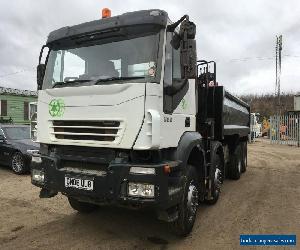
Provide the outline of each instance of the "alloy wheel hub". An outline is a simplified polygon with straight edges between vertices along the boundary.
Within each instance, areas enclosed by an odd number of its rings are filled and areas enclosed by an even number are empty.
[[[214,181],[216,189],[216,192],[220,192],[221,186],[223,180],[222,179],[222,173],[220,169],[218,168],[216,168],[215,172]]]
[[[23,167],[23,163],[22,159],[20,155],[17,155],[13,157],[12,162],[13,169],[17,172],[21,171]]]
[[[192,181],[189,185],[189,187],[187,199],[187,206],[188,216],[188,220],[191,221],[193,220],[196,214],[198,203],[198,191],[195,185],[194,185]]]

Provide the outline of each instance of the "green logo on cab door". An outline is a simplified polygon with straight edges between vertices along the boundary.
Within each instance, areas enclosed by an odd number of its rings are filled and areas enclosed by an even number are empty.
[[[53,117],[62,117],[64,113],[65,108],[65,104],[63,100],[61,99],[53,99],[49,104],[49,114]]]
[[[184,109],[184,111],[187,107],[187,103],[185,99],[182,99],[181,104],[182,109]]]

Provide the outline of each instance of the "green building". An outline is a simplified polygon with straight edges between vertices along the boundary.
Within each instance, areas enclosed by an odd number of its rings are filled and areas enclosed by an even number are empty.
[[[11,122],[17,124],[30,124],[30,102],[37,102],[37,92],[34,91],[22,90],[0,87],[0,122]]]

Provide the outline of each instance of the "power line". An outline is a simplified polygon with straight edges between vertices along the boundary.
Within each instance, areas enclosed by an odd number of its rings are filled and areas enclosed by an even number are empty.
[[[221,60],[216,59],[216,62],[242,62],[254,60],[262,61],[267,60],[272,60],[277,56],[262,57],[258,56],[256,57],[252,57],[236,58]],[[9,73],[2,75],[0,75],[0,78],[4,78],[9,76],[18,74],[31,71],[33,72],[35,70],[31,70],[36,67],[32,67],[32,69],[24,69],[17,71]],[[282,55],[281,57],[299,58],[300,58],[300,55],[290,55],[286,54],[288,55]]]
[[[236,58],[225,60],[215,60],[218,62],[224,61],[229,62],[241,61],[244,62],[242,61],[258,60],[273,60],[277,57],[275,56],[271,56],[267,57],[248,57],[240,58]],[[300,55],[283,55],[280,57],[300,58]]]
[[[21,70],[9,73],[2,75],[0,75],[0,78],[4,78],[9,76],[14,75],[25,72],[32,71],[33,73],[33,70],[31,69],[23,69]]]
[[[282,57],[289,57],[296,58],[300,58],[300,55],[282,55]]]

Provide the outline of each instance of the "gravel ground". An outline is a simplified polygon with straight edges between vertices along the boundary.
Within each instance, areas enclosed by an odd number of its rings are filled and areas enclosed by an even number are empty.
[[[0,167],[0,249],[239,249],[239,234],[295,234],[300,235],[300,148],[282,145],[269,145],[267,141],[261,140],[249,146],[248,170],[239,181],[225,180],[220,199],[215,206],[200,205],[192,234],[184,239],[179,239],[170,234],[166,225],[156,220],[154,215],[148,212],[141,212],[115,208],[104,207],[89,215],[81,215],[72,210],[64,196],[59,195],[51,199],[38,199],[39,189],[31,185],[29,176],[15,176],[7,167]]]

